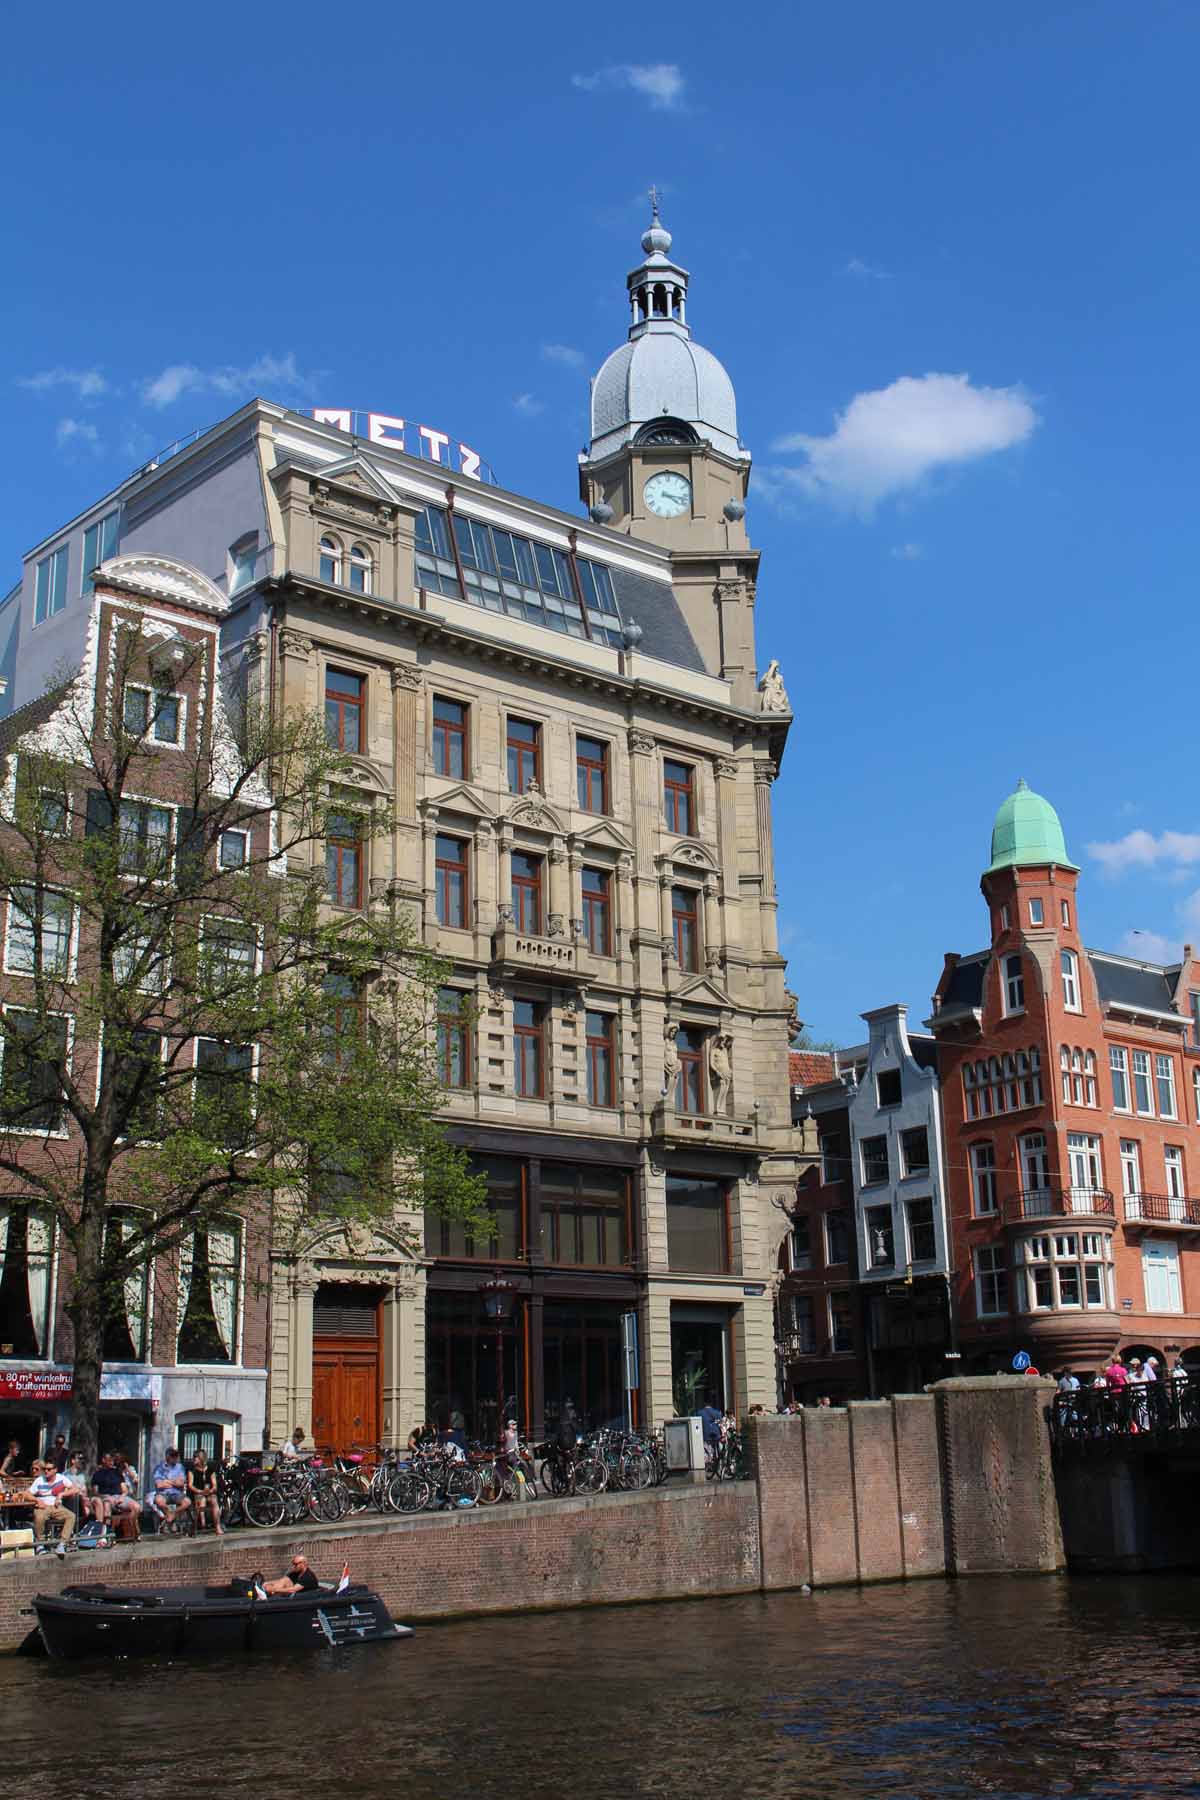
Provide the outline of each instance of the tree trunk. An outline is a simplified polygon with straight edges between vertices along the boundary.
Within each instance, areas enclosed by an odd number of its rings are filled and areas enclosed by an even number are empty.
[[[106,1212],[104,1181],[89,1173],[85,1176],[75,1248],[74,1292],[65,1312],[72,1321],[74,1341],[74,1373],[69,1443],[71,1450],[81,1453],[90,1472],[97,1460],[100,1393],[106,1311],[106,1290],[104,1262]]]

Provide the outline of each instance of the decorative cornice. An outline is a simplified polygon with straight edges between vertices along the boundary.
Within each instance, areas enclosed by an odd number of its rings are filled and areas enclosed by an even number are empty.
[[[113,557],[103,564],[97,574],[97,585],[118,587],[147,597],[172,599],[210,614],[223,615],[228,611],[228,599],[200,571],[185,563],[164,557],[138,553]]]

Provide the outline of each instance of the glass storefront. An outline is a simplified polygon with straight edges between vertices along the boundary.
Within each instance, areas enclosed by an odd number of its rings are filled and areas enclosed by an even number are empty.
[[[710,1403],[724,1410],[733,1392],[730,1343],[730,1314],[728,1308],[716,1305],[673,1304],[671,1308],[672,1387],[676,1411],[681,1416],[692,1416]]]
[[[624,1423],[624,1403],[621,1340],[621,1314],[629,1308],[625,1302],[547,1301],[543,1308],[543,1354],[546,1431],[553,1432],[566,1402],[572,1402],[581,1423],[587,1430]]]
[[[519,1300],[514,1307],[512,1320],[498,1331],[496,1324],[485,1317],[482,1297],[476,1293],[429,1291],[426,1316],[426,1416],[441,1430],[464,1430],[468,1440],[495,1443],[501,1391],[506,1417],[515,1417],[525,1433],[529,1428],[525,1373],[526,1309]]]

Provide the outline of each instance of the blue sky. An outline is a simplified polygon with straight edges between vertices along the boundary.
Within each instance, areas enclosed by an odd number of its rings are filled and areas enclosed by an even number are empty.
[[[446,427],[484,452],[506,485],[574,509],[589,373],[625,333],[624,290],[653,180],[692,284],[688,321],[731,371],[758,477],[747,522],[765,557],[759,591],[760,664],[779,656],[797,716],[775,798],[782,931],[802,1014],[818,1037],[854,1038],[861,1009],[902,998],[923,1018],[946,950],[978,947],[986,924],[977,887],[995,807],[1021,775],[1056,802],[1082,876],[1080,918],[1089,943],[1156,956],[1200,935],[1200,843],[1189,656],[1200,539],[1195,493],[1200,270],[1195,92],[1200,10],[1162,0],[973,7],[930,1],[640,9],[517,8],[233,7],[216,0],[202,10],[59,8],[52,31],[26,8],[7,25],[11,82],[0,122],[5,161],[3,540],[0,587],[16,577],[21,550],[166,443],[259,392],[287,402],[386,410]]]

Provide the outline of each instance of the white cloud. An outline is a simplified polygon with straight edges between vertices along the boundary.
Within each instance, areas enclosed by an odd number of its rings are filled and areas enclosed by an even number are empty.
[[[909,561],[921,560],[924,554],[922,545],[916,542],[909,541],[892,547],[889,554],[894,560]]]
[[[523,416],[532,417],[540,413],[543,409],[543,403],[531,393],[527,392],[516,395],[513,399],[512,403],[514,410]]]
[[[553,343],[541,345],[541,357],[549,362],[574,369],[584,366],[585,358],[583,351],[567,345]]]
[[[882,499],[917,487],[936,470],[971,462],[1024,442],[1036,427],[1039,416],[1021,388],[973,387],[968,376],[930,373],[922,377],[901,377],[886,388],[857,394],[837,418],[835,430],[825,437],[796,432],[779,439],[773,447],[779,453],[801,452],[807,460],[799,466],[778,465],[765,471],[777,494],[797,493],[869,514]]]
[[[97,369],[77,370],[59,366],[38,373],[32,376],[17,379],[17,385],[34,392],[45,392],[62,387],[73,387],[81,400],[95,399],[108,391],[108,382]]]
[[[887,280],[891,278],[890,272],[880,266],[871,264],[857,257],[851,257],[839,272],[843,275],[861,279],[880,280]]]
[[[84,443],[94,446],[98,443],[99,434],[96,425],[70,417],[65,417],[59,421],[56,432],[57,444],[62,448],[73,443]]]
[[[310,391],[320,377],[315,373],[307,376],[298,369],[293,352],[280,357],[266,354],[245,367],[227,366],[205,370],[192,363],[174,363],[143,383],[142,392],[145,403],[156,409],[167,408],[188,392],[211,392],[226,397],[256,394],[291,394]]]
[[[1154,963],[1171,964],[1180,961],[1181,945],[1179,941],[1149,930],[1132,929],[1125,932],[1120,943],[1121,952],[1136,959]]]
[[[1188,868],[1200,862],[1200,835],[1166,830],[1158,836],[1139,828],[1114,841],[1089,843],[1086,847],[1089,855],[1110,875],[1120,875],[1133,868],[1164,866],[1169,869]]]
[[[679,66],[670,62],[648,65],[627,64],[608,66],[588,74],[573,74],[571,80],[574,87],[590,92],[631,91],[647,99],[654,110],[678,110],[682,109],[685,78]]]

